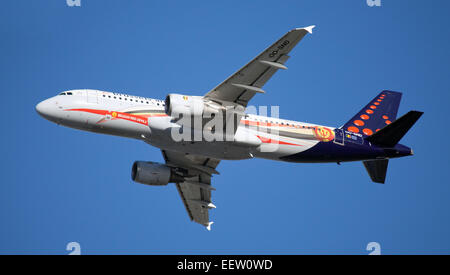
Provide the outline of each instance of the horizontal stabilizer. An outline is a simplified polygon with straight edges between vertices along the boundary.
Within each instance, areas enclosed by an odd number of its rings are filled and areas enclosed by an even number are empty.
[[[369,142],[379,145],[387,147],[394,147],[409,130],[423,114],[423,112],[415,111],[410,111],[392,123],[386,126],[382,129],[371,136],[366,138]]]
[[[373,182],[380,183],[384,184],[385,182],[386,174],[389,160],[387,158],[383,160],[362,161],[367,171]]]

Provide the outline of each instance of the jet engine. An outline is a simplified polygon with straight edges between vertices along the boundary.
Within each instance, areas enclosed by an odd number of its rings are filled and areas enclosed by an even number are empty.
[[[132,167],[132,171],[131,175],[133,181],[143,184],[157,186],[161,186],[166,185],[171,182],[181,182],[184,180],[183,177],[173,172],[172,168],[160,163],[150,162],[136,161]]]
[[[225,110],[223,106],[218,104],[214,102],[207,101],[201,96],[189,96],[178,94],[168,94],[165,100],[165,111],[167,115],[172,116],[193,116],[191,117],[199,116],[201,117],[205,114],[216,114],[221,111]]]

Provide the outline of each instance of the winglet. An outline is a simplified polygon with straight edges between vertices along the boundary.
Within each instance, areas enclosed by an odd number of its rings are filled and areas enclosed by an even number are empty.
[[[211,225],[215,222],[210,222],[206,225],[206,229],[209,231],[211,231]]]
[[[298,28],[295,30],[302,30],[302,29],[307,31],[308,33],[312,34],[312,30],[317,26],[314,25],[309,26],[304,28]]]

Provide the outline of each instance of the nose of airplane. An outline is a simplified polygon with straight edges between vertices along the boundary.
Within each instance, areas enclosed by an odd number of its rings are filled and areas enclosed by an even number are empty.
[[[43,102],[41,102],[37,104],[35,108],[37,113],[42,116],[42,115],[44,111]]]
[[[55,103],[53,103],[51,99],[47,99],[37,104],[35,108],[37,113],[44,118],[48,120],[52,121],[56,118],[54,116],[55,110],[56,108]]]
[[[49,105],[48,107],[49,103],[48,105],[48,100],[45,100],[37,104],[35,108],[37,113],[42,116],[45,117],[45,116],[48,111]]]

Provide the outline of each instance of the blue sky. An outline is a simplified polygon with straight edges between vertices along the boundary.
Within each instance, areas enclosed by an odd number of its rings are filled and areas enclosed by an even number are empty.
[[[67,254],[66,244],[73,241],[80,243],[83,254],[117,253],[185,254],[367,254],[366,245],[371,241],[380,242],[383,254],[416,253],[450,253],[450,201],[448,124],[450,44],[449,1],[382,1],[381,7],[368,8],[365,0],[339,1],[156,1],[82,0],[82,7],[67,7],[65,0],[3,1],[0,11],[0,55],[2,124],[1,147],[2,153],[0,195],[0,253]],[[63,90],[85,88],[113,91],[163,99],[168,92],[202,95],[219,83],[290,29],[317,24],[313,35],[306,37],[291,54],[287,71],[278,72],[265,87],[267,94],[256,96],[252,102],[257,105],[279,105],[282,118],[335,126],[342,125],[382,89],[404,92],[399,114],[415,109],[426,113],[401,142],[414,148],[415,156],[391,161],[385,186],[372,183],[361,163],[329,164],[294,164],[264,160],[224,161],[219,165],[220,175],[215,177],[213,199],[218,208],[212,211],[213,229],[211,233],[190,221],[173,185],[163,188],[140,185],[130,181],[130,168],[135,160],[163,161],[160,151],[138,141],[83,132],[55,125],[39,117],[33,108],[38,102]]]

